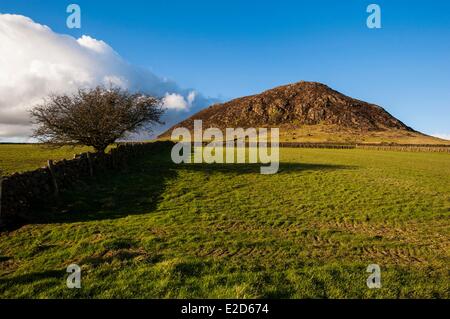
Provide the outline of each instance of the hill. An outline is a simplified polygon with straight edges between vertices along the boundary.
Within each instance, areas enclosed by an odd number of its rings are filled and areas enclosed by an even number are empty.
[[[355,99],[336,91],[321,83],[301,81],[297,83],[278,87],[256,95],[238,98],[222,104],[215,104],[203,110],[174,126],[158,137],[165,139],[169,138],[173,129],[179,127],[185,127],[192,130],[194,120],[198,119],[203,121],[203,128],[216,127],[223,130],[228,127],[280,127],[280,141],[317,142],[382,143],[417,144],[450,144],[450,142],[423,134],[414,130],[390,114],[380,106]]]

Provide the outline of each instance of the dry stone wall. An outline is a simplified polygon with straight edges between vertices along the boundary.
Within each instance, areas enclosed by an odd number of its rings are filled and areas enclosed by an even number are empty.
[[[33,209],[40,205],[53,201],[63,191],[68,190],[81,181],[88,181],[93,176],[110,171],[114,171],[123,169],[134,159],[145,153],[158,151],[163,144],[169,144],[172,142],[156,142],[154,143],[135,143],[121,144],[106,154],[99,154],[87,153],[76,155],[70,160],[64,160],[54,163],[49,160],[46,167],[32,171],[21,173],[17,173],[0,180],[0,225],[5,225],[24,222],[32,218]]]

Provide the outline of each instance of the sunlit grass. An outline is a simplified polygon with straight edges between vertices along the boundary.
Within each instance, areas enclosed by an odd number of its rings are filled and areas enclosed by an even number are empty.
[[[0,172],[5,175],[9,175],[16,172],[22,172],[36,169],[45,166],[49,159],[55,160],[70,159],[76,154],[87,152],[92,152],[93,148],[80,146],[74,147],[66,146],[58,148],[51,147],[40,144],[0,144]]]
[[[182,298],[187,297],[260,298],[265,297],[288,298],[448,298],[450,235],[450,154],[390,152],[362,150],[282,149],[280,171],[275,175],[259,175],[260,164],[171,164],[169,148],[164,154],[151,154],[123,172],[98,178],[96,183],[84,185],[64,196],[64,203],[48,212],[41,212],[44,223],[31,225],[0,235],[0,296],[33,298],[66,297]],[[65,269],[71,262],[82,266],[82,289],[70,290],[65,287]],[[366,267],[372,263],[381,265],[382,289],[368,289]]]

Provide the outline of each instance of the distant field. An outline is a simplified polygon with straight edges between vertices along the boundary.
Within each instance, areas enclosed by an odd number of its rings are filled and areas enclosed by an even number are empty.
[[[177,166],[170,161],[170,149],[164,154],[150,154],[124,173],[105,176],[95,185],[83,185],[66,195],[62,205],[52,208],[54,213],[41,212],[44,222],[0,234],[0,297],[45,298],[54,297],[107,298],[112,297],[135,298],[203,297],[246,298],[449,298],[450,226],[450,154],[418,153],[362,150],[300,149],[282,149],[280,171],[277,175],[259,175],[259,165],[251,164],[189,164]],[[66,268],[71,262],[82,266],[82,289],[69,290],[65,286]],[[367,265],[376,263],[381,267],[382,289],[367,289]],[[35,154],[36,161],[44,163],[47,156]],[[2,165],[5,159],[4,146],[0,146]],[[25,160],[16,154],[17,162]],[[15,166],[24,169],[25,164]]]
[[[292,127],[292,125],[281,125],[279,128],[279,142],[286,142],[311,143],[362,144],[370,143],[381,144],[388,144],[392,143],[397,144],[422,145],[450,145],[450,140],[446,140],[430,136],[417,132],[413,132],[401,130],[375,131],[361,131],[348,128],[347,130],[341,126],[316,124],[317,125],[297,125],[297,127]],[[162,135],[161,139],[166,140],[171,138],[169,133]],[[270,130],[267,138],[270,140]]]
[[[90,151],[92,149],[85,147],[78,147],[74,148],[70,147],[65,147],[56,149],[36,144],[0,144],[0,170],[5,174],[10,174],[16,172],[21,172],[35,169],[46,165],[48,159],[58,160],[72,158],[74,154]]]
[[[17,172],[22,172],[36,169],[45,166],[50,158],[51,159],[56,160],[69,159],[73,158],[74,154],[78,154],[94,150],[88,147],[73,147],[51,148],[47,146],[36,144],[0,144],[0,172],[7,175]]]
[[[300,129],[280,128],[280,141],[291,142],[311,142],[315,143],[324,142],[351,143],[385,143],[408,144],[427,144],[450,145],[450,141],[441,139],[416,132],[409,132],[402,130],[376,131],[364,132],[356,131],[349,129],[346,130],[339,126],[327,125],[302,125]]]

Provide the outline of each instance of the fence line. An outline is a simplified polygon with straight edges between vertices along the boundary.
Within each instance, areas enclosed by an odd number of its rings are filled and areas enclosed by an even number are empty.
[[[371,144],[367,143],[363,144],[341,143],[335,143],[325,142],[321,143],[305,142],[279,142],[279,147],[284,148],[308,148],[331,149],[367,149],[389,151],[425,152],[439,152],[450,153],[450,145],[437,145],[421,144],[417,145],[405,144]],[[227,142],[219,141],[211,143],[203,141],[202,146],[212,145],[218,147],[225,146]],[[246,141],[244,142],[245,147],[257,147],[259,143]],[[270,147],[271,143],[269,140],[266,147]],[[191,146],[195,146],[193,142]]]
[[[437,145],[421,144],[417,145],[405,144],[368,144],[370,143],[362,144],[357,144],[321,143],[311,143],[289,142],[280,142],[280,147],[305,148],[316,148],[339,149],[367,149],[389,151],[395,151],[418,152],[444,152],[450,153],[450,145]]]
[[[366,149],[386,151],[392,151],[413,152],[431,152],[450,153],[450,146],[442,145],[368,145],[360,144],[355,147],[359,149]]]

